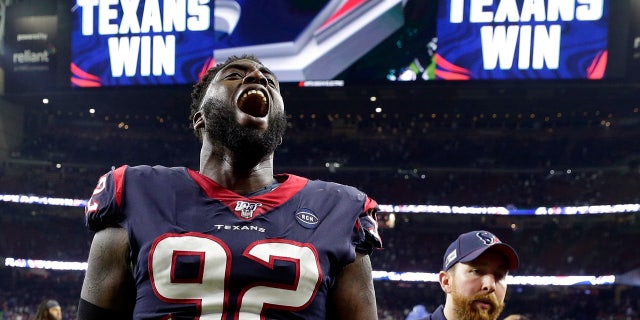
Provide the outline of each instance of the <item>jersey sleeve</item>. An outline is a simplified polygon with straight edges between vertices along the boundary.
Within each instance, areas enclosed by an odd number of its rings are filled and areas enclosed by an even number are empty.
[[[363,210],[360,214],[356,222],[355,229],[358,235],[359,240],[355,243],[357,252],[364,254],[371,254],[375,248],[382,248],[382,241],[378,232],[378,226],[376,214],[377,214],[378,208],[376,201],[366,196],[364,203]]]
[[[124,217],[121,209],[122,205],[123,197],[124,178],[127,167],[123,166],[113,170],[99,178],[97,185],[92,194],[85,208],[85,223],[88,228],[93,231],[98,231],[110,227],[118,226],[123,221]]]

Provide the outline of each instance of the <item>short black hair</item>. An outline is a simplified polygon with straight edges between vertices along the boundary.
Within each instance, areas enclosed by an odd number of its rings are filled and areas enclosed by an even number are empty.
[[[193,121],[195,115],[200,109],[204,96],[209,85],[218,72],[229,64],[239,60],[250,60],[260,64],[262,64],[260,60],[254,55],[248,54],[244,54],[239,56],[233,55],[223,62],[216,65],[207,70],[203,77],[194,85],[191,94],[190,114],[189,119],[190,123],[190,127],[194,130],[194,134],[200,139],[202,139],[202,133],[194,128]]]

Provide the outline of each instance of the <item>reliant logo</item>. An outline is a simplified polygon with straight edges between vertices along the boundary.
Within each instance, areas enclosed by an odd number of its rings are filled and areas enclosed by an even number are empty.
[[[49,63],[50,52],[46,49],[39,52],[34,52],[30,50],[25,50],[22,52],[18,52],[13,54],[13,63],[16,64],[40,63]]]
[[[299,224],[306,228],[312,229],[316,228],[319,221],[319,219],[315,213],[311,210],[306,208],[301,208],[295,215],[297,220]]]

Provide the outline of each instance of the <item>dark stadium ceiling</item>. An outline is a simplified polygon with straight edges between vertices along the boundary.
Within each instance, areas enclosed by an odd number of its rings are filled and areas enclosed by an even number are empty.
[[[296,83],[282,83],[282,92],[288,112],[337,112],[341,113],[358,112],[371,112],[378,106],[386,113],[400,112],[461,112],[473,110],[486,112],[519,111],[523,112],[536,111],[578,111],[589,110],[614,111],[621,106],[640,105],[640,87],[636,84],[580,81],[576,82],[522,82],[449,82],[374,84],[347,85],[343,87],[299,87]],[[49,107],[64,111],[76,111],[91,108],[104,108],[118,112],[138,112],[154,110],[155,112],[184,114],[189,109],[191,86],[166,86],[162,87],[137,87],[61,90],[54,92],[28,92],[5,95],[6,100],[29,109],[42,107],[42,99],[47,97],[50,101]],[[371,97],[376,97],[376,101],[371,101]]]

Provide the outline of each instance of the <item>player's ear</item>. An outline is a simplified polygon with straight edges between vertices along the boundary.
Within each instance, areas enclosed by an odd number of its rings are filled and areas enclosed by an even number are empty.
[[[203,112],[201,109],[200,111],[198,111],[194,114],[192,123],[195,130],[199,130],[203,128],[205,124]]]
[[[439,276],[439,282],[441,287],[444,292],[448,294],[451,293],[451,283],[453,275],[451,272],[440,271]]]

